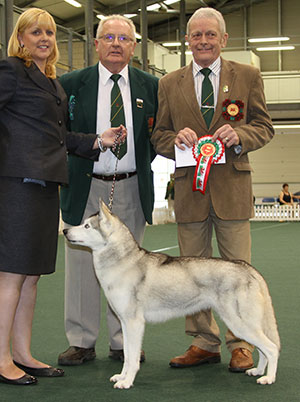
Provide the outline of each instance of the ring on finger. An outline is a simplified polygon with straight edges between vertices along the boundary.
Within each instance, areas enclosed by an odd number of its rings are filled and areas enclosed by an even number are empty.
[[[229,139],[226,135],[225,140],[225,142],[228,142]]]

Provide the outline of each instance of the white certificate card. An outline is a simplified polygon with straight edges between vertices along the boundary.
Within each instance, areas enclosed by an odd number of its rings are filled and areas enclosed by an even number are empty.
[[[185,149],[186,150],[183,150],[179,149],[175,144],[175,155],[176,167],[196,166],[196,160],[193,155],[192,151],[193,147],[189,148],[184,144],[182,144]],[[217,163],[218,164],[222,163],[226,163],[225,152],[224,153],[221,158]]]

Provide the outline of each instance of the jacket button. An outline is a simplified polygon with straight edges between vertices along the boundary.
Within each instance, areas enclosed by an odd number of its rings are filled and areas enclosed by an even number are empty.
[[[60,140],[60,145],[64,145],[64,141],[62,140]]]
[[[59,99],[57,99],[57,105],[60,105],[61,104],[61,100]]]
[[[62,121],[60,120],[59,119],[58,123],[61,127],[62,124]]]

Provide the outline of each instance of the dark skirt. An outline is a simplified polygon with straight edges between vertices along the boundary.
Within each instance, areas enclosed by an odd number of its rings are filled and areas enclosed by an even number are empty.
[[[45,188],[39,184],[29,183],[23,183],[23,178],[0,177],[0,271],[29,275],[34,275],[49,274],[55,272],[59,218],[59,204],[58,183],[47,182]]]

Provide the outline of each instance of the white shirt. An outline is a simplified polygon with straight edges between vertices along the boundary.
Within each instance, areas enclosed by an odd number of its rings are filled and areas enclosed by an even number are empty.
[[[119,162],[118,160],[117,173],[125,173],[134,172],[136,168],[134,142],[132,109],[130,85],[129,78],[128,65],[119,73],[121,76],[118,82],[122,96],[124,108],[126,126],[127,130],[127,152]],[[99,62],[99,78],[98,91],[96,132],[99,134],[103,133],[105,130],[111,127],[110,118],[111,90],[114,83],[110,78],[112,73],[109,71]],[[117,160],[116,156],[108,149],[105,153],[100,153],[99,161],[95,162],[93,172],[97,174],[107,175],[111,175],[115,173],[116,160]]]
[[[220,75],[221,67],[221,59],[219,56],[209,67],[212,71],[209,76],[209,78],[212,84],[214,93],[214,109],[216,109],[217,101],[219,90]],[[202,83],[205,77],[200,71],[203,67],[199,66],[193,59],[193,73],[195,89],[198,102],[200,106],[201,108],[201,105]]]

